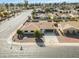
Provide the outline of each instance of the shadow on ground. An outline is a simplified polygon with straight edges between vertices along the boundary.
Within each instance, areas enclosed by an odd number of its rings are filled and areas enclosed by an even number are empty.
[[[41,39],[35,39],[36,43],[39,47],[45,47],[44,41]]]

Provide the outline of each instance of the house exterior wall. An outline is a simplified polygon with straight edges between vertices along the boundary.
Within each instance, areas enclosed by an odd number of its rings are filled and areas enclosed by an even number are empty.
[[[64,33],[67,33],[68,30],[70,34],[71,33],[72,35],[73,31],[75,31],[76,34],[79,30],[73,29],[73,30],[71,29],[68,29],[64,30]]]
[[[44,34],[45,32],[49,33],[47,32],[55,32],[55,29],[41,29],[40,31]],[[26,35],[34,34],[34,30],[30,31],[26,31],[28,32],[24,31],[25,36]]]

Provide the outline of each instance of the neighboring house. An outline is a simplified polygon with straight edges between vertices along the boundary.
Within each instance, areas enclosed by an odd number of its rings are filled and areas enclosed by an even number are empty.
[[[79,29],[73,27],[69,27],[69,28],[64,29],[64,33],[67,33],[68,32],[72,34],[74,30],[75,34],[76,33],[79,31]]]
[[[66,14],[57,14],[56,18],[59,19],[64,19],[62,20],[69,19],[72,17],[70,15]]]
[[[33,18],[37,20],[37,19],[40,20],[45,20],[49,19],[49,18],[47,14],[40,13],[36,13],[38,14]]]
[[[66,24],[62,26],[63,32],[66,33],[68,32],[72,34],[74,30],[75,33],[79,32],[79,28],[72,26],[68,24]]]
[[[57,15],[54,13],[53,15],[53,13],[49,13],[48,15],[51,19],[55,19],[53,18]]]
[[[42,19],[47,20],[49,18],[47,14],[46,15],[45,11],[40,8],[38,8],[38,10],[37,8],[35,12],[36,14],[34,17],[35,20],[44,20]]]
[[[75,10],[71,10],[72,15],[73,14],[77,14],[79,12]]]
[[[43,13],[44,15],[45,11],[40,8],[37,8],[35,12],[38,13]]]
[[[79,15],[77,14],[69,14],[72,18],[76,18],[79,17]]]
[[[59,10],[59,13],[71,13],[71,10]]]

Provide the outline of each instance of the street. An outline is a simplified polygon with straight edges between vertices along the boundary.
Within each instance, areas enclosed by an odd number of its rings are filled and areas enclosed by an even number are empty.
[[[15,57],[13,58],[17,57],[21,57],[22,58],[26,57],[29,58],[27,57],[34,58],[32,57],[45,58],[59,58],[57,57],[66,58],[75,58],[79,57],[79,47],[73,46],[74,47],[70,46],[59,46],[45,47],[39,47],[29,46],[25,45],[27,46],[23,46],[23,50],[20,50],[20,46],[17,46],[15,49],[15,46],[12,50],[10,49],[6,50],[5,48],[5,50],[0,48],[0,57],[2,57],[6,58],[7,56],[7,58],[11,57]]]
[[[0,39],[8,39],[13,31],[14,31],[22,24],[27,20],[28,16],[32,15],[31,14],[31,12],[32,10],[28,11],[23,12],[21,15],[20,15],[14,18],[11,18],[11,20],[4,22],[6,23],[0,24]]]

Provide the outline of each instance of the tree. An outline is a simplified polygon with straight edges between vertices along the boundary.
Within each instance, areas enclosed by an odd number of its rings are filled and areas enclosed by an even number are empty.
[[[36,10],[34,9],[32,13],[32,18],[34,19],[36,15]]]
[[[3,17],[4,16],[3,13],[0,13],[0,17]]]
[[[9,15],[9,13],[7,12],[5,12],[3,13],[5,17],[8,17]]]
[[[31,16],[28,16],[28,20],[31,20]]]
[[[42,37],[42,32],[38,30],[37,29],[34,33],[34,36],[38,39]]]
[[[14,4],[12,3],[9,4],[11,5],[9,6],[14,7]]]
[[[26,9],[28,5],[28,1],[24,0],[25,4],[24,5]]]
[[[46,13],[51,12],[50,8],[46,8],[45,11]]]
[[[37,13],[33,11],[32,14],[33,15],[35,15]]]
[[[4,14],[0,12],[0,16],[1,20],[0,18],[1,22],[3,19],[2,19],[4,16]]]
[[[56,23],[53,25],[56,27],[58,27],[58,24]]]
[[[21,3],[19,3],[15,6],[22,7],[23,7],[23,4]]]
[[[18,38],[20,40],[22,40],[23,36],[23,32],[21,30],[17,30]]]
[[[8,11],[9,8],[9,4],[7,3],[6,2],[5,6]]]
[[[18,38],[20,40],[24,39],[23,38],[23,32],[21,30],[17,30]],[[21,45],[20,50],[23,50],[23,47]]]

